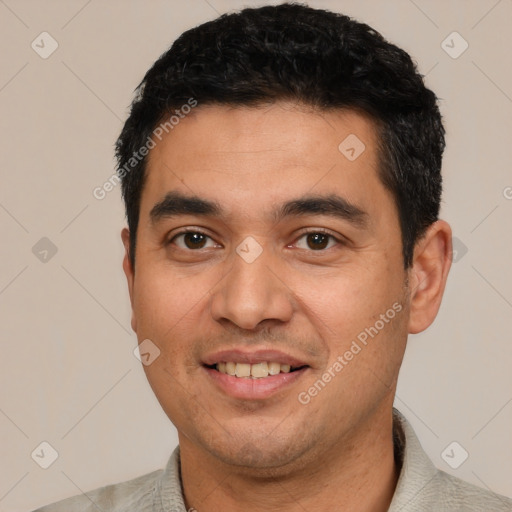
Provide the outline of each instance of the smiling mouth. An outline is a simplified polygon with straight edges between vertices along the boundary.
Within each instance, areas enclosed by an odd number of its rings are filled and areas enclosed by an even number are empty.
[[[226,362],[221,362],[210,365],[205,365],[207,368],[218,371],[220,373],[246,379],[262,379],[278,375],[281,373],[290,373],[307,368],[308,365],[297,366],[295,367],[277,362],[261,362],[253,364],[246,363]]]

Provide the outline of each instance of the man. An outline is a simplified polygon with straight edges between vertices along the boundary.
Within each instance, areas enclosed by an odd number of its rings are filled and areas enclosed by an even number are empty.
[[[40,511],[296,511],[512,511],[512,501],[471,485],[437,470],[426,456],[409,424],[392,405],[408,334],[426,330],[438,312],[451,262],[451,229],[439,216],[444,132],[434,93],[427,89],[408,55],[368,27],[344,16],[299,5],[282,4],[226,15],[184,33],[146,74],[116,147],[128,222],[121,235],[126,251],[124,263],[133,312],[132,325],[146,358],[144,369],[153,391],[178,432],[179,444],[165,469],[54,504]]]

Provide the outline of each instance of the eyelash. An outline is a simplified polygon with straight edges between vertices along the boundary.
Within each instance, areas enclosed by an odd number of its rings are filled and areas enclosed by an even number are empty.
[[[299,234],[294,243],[295,243],[302,238],[308,235],[315,234],[320,234],[325,235],[329,237],[333,240],[339,245],[346,245],[346,242],[334,235],[329,231],[322,228],[314,229],[302,232]],[[199,230],[185,230],[176,234],[168,241],[169,246],[174,240],[180,236],[188,234],[196,234],[204,236],[213,240],[209,235]],[[310,249],[309,252],[324,252],[332,248],[331,246],[326,249],[320,249],[316,250]],[[179,246],[179,249],[190,252],[200,252],[202,248],[196,250],[192,249],[184,249]]]

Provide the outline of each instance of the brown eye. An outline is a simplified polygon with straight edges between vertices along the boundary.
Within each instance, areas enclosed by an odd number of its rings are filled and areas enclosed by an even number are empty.
[[[322,233],[307,234],[307,240],[308,246],[314,250],[321,249],[325,249],[328,244],[330,236]]]
[[[187,247],[191,249],[201,248],[204,246],[205,240],[205,236],[199,233],[188,233],[184,234],[184,242]]]
[[[297,247],[308,250],[319,251],[330,248],[340,242],[333,235],[319,231],[311,231],[305,233],[300,237],[296,243]]]
[[[205,248],[208,241],[213,242],[210,237],[200,232],[183,232],[176,235],[171,241],[171,243],[175,243],[179,248],[189,250],[194,250],[201,249]]]

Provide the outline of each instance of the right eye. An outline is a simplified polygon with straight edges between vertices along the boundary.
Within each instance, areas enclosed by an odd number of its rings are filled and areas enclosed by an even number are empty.
[[[216,243],[209,236],[204,233],[197,231],[184,231],[175,235],[169,242],[170,244],[173,243],[181,249],[186,250],[196,250],[211,247],[215,247]],[[206,244],[209,239],[214,245],[207,246]]]

